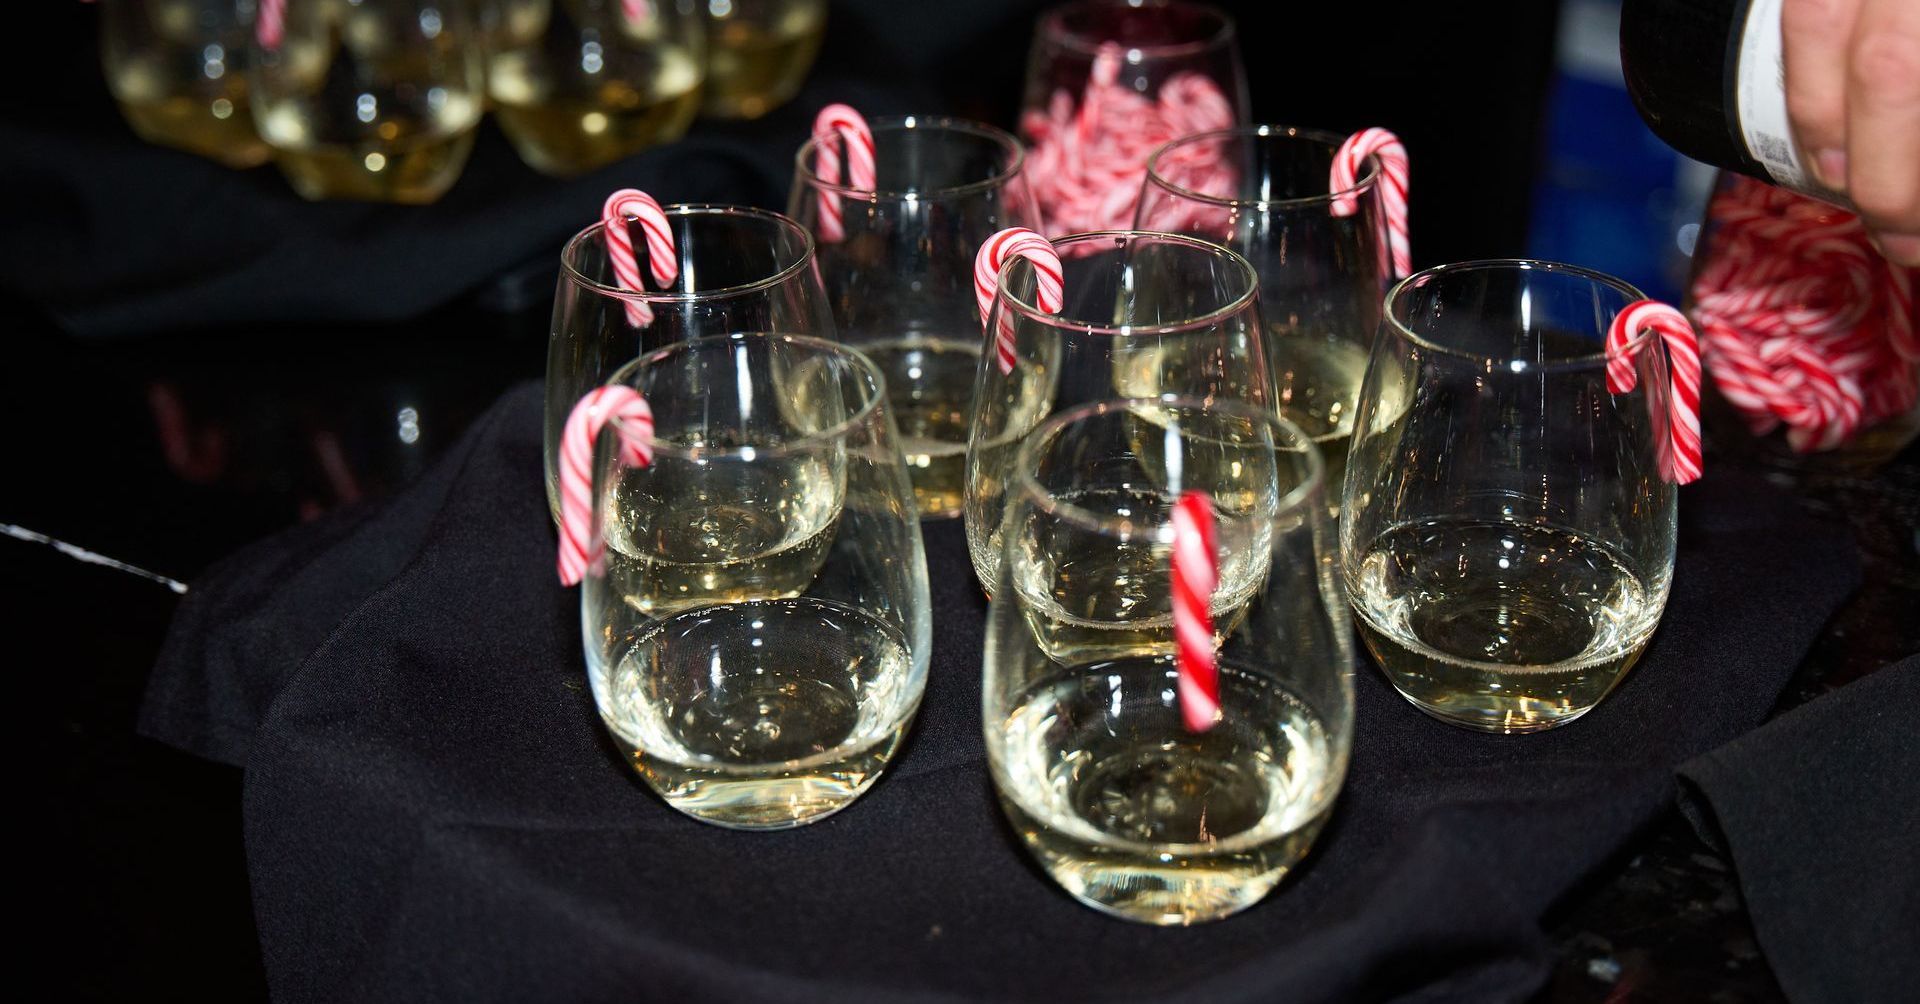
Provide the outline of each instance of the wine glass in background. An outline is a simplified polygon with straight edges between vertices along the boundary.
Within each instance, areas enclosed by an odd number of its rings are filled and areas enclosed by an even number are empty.
[[[691,0],[551,0],[537,5],[521,0],[506,4],[488,56],[488,90],[499,124],[524,161],[545,174],[565,177],[583,173],[683,135],[698,109],[703,73],[702,21]]]
[[[672,289],[637,292],[618,287],[609,259],[603,224],[596,223],[573,237],[563,249],[550,331],[546,378],[545,477],[550,508],[558,514],[557,471],[559,439],[573,403],[639,354],[680,340],[745,331],[772,331],[831,338],[835,330],[814,262],[814,243],[805,229],[779,213],[738,206],[672,205],[665,208],[680,263]],[[652,319],[642,326],[634,324],[626,308],[632,303],[646,303]],[[632,242],[641,272],[646,272],[647,241]]]
[[[983,684],[985,740],[994,784],[1014,829],[1050,876],[1076,898],[1102,911],[1145,923],[1184,925],[1221,918],[1258,902],[1302,858],[1328,816],[1344,777],[1353,723],[1351,636],[1337,577],[1322,465],[1309,437],[1264,407],[1240,402],[1174,397],[1097,402],[1067,410],[1044,422],[1020,448],[1004,518],[1005,555],[989,613]],[[1217,656],[1220,714],[1207,731],[1190,732],[1182,714],[1170,563],[1173,507],[1184,492],[1206,492],[1216,513],[1218,584],[1210,603]],[[1158,448],[1141,450],[1144,429]]]
[[[841,236],[817,242],[819,269],[841,340],[864,350],[883,372],[922,516],[958,516],[963,496],[969,408],[982,348],[973,272],[976,249],[996,232],[1010,226],[1038,227],[1038,212],[1022,170],[1022,149],[1011,135],[991,127],[954,119],[917,116],[879,119],[871,124],[875,147],[876,191],[823,182],[814,172],[817,139],[804,144],[799,154],[788,213],[817,235],[823,199],[841,206]]]
[[[1067,296],[1060,313],[1047,313],[1035,303],[1035,271],[1027,259],[1012,256],[1002,266],[986,329],[1007,342],[1013,365],[1000,365],[997,351],[987,351],[976,371],[966,457],[966,538],[980,586],[991,590],[1000,577],[1000,517],[1006,508],[1006,489],[1020,440],[1056,410],[1109,397],[1199,396],[1210,401],[1246,401],[1273,408],[1273,377],[1261,328],[1258,280],[1244,256],[1177,233],[1102,232],[1057,238],[1052,244],[1064,263]]]
[[[1591,710],[1628,673],[1653,634],[1666,602],[1675,555],[1676,488],[1658,473],[1670,391],[1663,351],[1638,352],[1638,389],[1622,396],[1608,393],[1603,340],[1612,318],[1641,295],[1615,278],[1568,266],[1522,260],[1443,265],[1406,279],[1391,292],[1360,397],[1340,526],[1347,592],[1366,645],[1392,685],[1419,708],[1449,723],[1492,732],[1532,732],[1563,724]]]
[[[1038,21],[1029,57],[1020,122],[1020,137],[1030,145],[1030,161],[1048,237],[1083,231],[1130,228],[1148,155],[1164,143],[1195,133],[1245,125],[1249,100],[1233,19],[1217,7],[1185,0],[1080,0],[1049,9]]]
[[[1312,436],[1327,461],[1330,485],[1342,485],[1355,405],[1390,278],[1379,226],[1378,168],[1370,161],[1349,193],[1329,193],[1330,170],[1342,137],[1280,126],[1261,126],[1196,135],[1167,145],[1152,156],[1136,215],[1135,229],[1185,233],[1227,246],[1247,258],[1259,275],[1261,307],[1276,375],[1280,413]],[[1342,217],[1330,212],[1337,195],[1355,197],[1358,211]],[[1337,489],[1329,502],[1338,507]]]
[[[582,582],[582,627],[590,680],[603,721],[650,786],[676,809],[709,823],[744,829],[779,829],[812,822],[844,807],[870,786],[897,751],[923,694],[931,643],[929,590],[922,541],[880,374],[858,351],[821,339],[740,332],[682,342],[645,355],[619,370],[609,382],[638,390],[652,410],[651,462],[639,468],[623,464],[617,418],[600,437],[595,466],[594,526],[606,550]]]
[[[281,32],[254,31],[253,114],[287,181],[305,198],[424,203],[434,201],[456,181],[470,152],[483,104],[482,56],[477,21],[469,0],[291,0],[278,9],[284,19]],[[254,17],[272,17],[263,4]]]
[[[708,16],[707,84],[700,110],[704,116],[728,119],[756,119],[793,98],[813,65],[823,38],[827,13],[827,0],[698,0]]]
[[[1046,313],[1035,304],[1035,269],[1024,257],[1009,258],[1003,265],[985,329],[1011,349],[1012,365],[1002,366],[998,351],[987,351],[978,365],[966,461],[965,532],[982,588],[994,589],[1003,552],[1000,529],[1014,457],[1021,440],[1051,413],[1080,403],[1118,397],[1153,398],[1175,395],[1214,401],[1239,400],[1274,408],[1274,382],[1265,348],[1255,272],[1242,256],[1216,245],[1178,235],[1125,232],[1078,234],[1050,242],[1064,263],[1064,306],[1058,313]],[[1156,449],[1148,424],[1140,426],[1143,450]]]
[[[248,33],[235,0],[104,0],[100,4],[100,58],[107,83],[129,125],[144,140],[202,155],[232,167],[252,167],[266,162],[270,151],[257,135],[249,103]]]

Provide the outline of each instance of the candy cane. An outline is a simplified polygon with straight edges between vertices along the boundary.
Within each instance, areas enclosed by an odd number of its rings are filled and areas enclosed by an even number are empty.
[[[256,38],[261,47],[269,51],[275,51],[281,46],[284,37],[285,11],[286,0],[260,0],[256,20]]]
[[[1912,271],[1890,265],[1871,249],[1858,219],[1833,207],[1738,178],[1714,197],[1708,213],[1712,227],[1691,291],[1705,362],[1721,392],[1758,435],[1785,424],[1787,443],[1797,450],[1832,449],[1866,426],[1910,410],[1920,379],[1920,348],[1913,331]]]
[[[1652,330],[1664,343],[1668,352],[1670,388],[1667,420],[1668,440],[1657,445],[1662,477],[1671,482],[1684,485],[1698,479],[1703,471],[1699,418],[1701,367],[1695,333],[1684,315],[1667,304],[1640,299],[1615,316],[1606,336],[1607,386],[1610,394],[1630,393],[1638,380],[1633,358],[1652,340],[1639,337],[1643,331]]]
[[[1393,277],[1404,277],[1411,274],[1411,263],[1408,215],[1409,161],[1405,147],[1392,132],[1378,128],[1369,128],[1350,136],[1337,150],[1330,172],[1330,190],[1337,193],[1330,207],[1333,216],[1350,216],[1359,210],[1358,196],[1351,192],[1367,159],[1373,157],[1379,165],[1383,237],[1391,250]]]
[[[562,586],[576,585],[588,569],[598,563],[604,555],[604,540],[593,533],[592,471],[595,442],[608,420],[618,419],[619,446],[618,461],[626,466],[643,467],[651,463],[652,412],[642,396],[628,386],[599,387],[582,397],[571,411],[563,429],[559,461],[560,524],[559,528],[558,573]]]
[[[628,21],[637,25],[649,19],[651,15],[651,6],[649,0],[621,0],[622,12]]]
[[[844,139],[846,147],[847,186],[869,192],[876,187],[875,149],[872,133],[863,117],[853,108],[845,104],[835,103],[822,108],[816,117],[813,129],[815,145],[815,176],[826,185],[838,185],[841,181],[841,157],[836,145]],[[845,234],[840,194],[823,187],[818,192],[818,235],[823,242],[836,243],[844,239]]]
[[[983,324],[987,323],[998,288],[1001,268],[1009,257],[1025,257],[1032,265],[1036,279],[1036,300],[1041,310],[1055,314],[1064,307],[1063,267],[1059,256],[1050,242],[1030,229],[1014,227],[1005,229],[991,236],[977,252],[974,277],[976,296]],[[1012,374],[1017,358],[1012,321],[1008,312],[1004,312],[996,336],[996,357],[1002,374]]]
[[[664,211],[658,202],[645,193],[634,189],[621,189],[610,194],[603,206],[602,218],[610,265],[619,287],[637,292],[644,290],[628,223],[630,217],[639,223],[647,246],[649,270],[656,284],[663,289],[669,288],[678,275],[678,260],[671,228]],[[628,320],[634,327],[646,327],[654,317],[650,306],[642,300],[630,300],[625,303]]]
[[[1174,632],[1177,652],[1177,689],[1179,705],[1186,727],[1193,732],[1205,732],[1220,718],[1220,691],[1211,606],[1219,575],[1214,510],[1206,493],[1191,490],[1182,494],[1171,513],[1172,545],[1170,568]]]

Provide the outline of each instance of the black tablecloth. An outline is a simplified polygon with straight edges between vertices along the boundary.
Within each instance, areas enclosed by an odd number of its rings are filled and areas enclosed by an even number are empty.
[[[250,872],[269,981],[282,1000],[616,1000],[687,995],[707,999],[1051,999],[1096,996],[1190,1000],[1518,999],[1541,985],[1551,964],[1539,922],[1555,902],[1672,802],[1674,767],[1759,723],[1823,622],[1857,582],[1857,559],[1845,532],[1807,519],[1762,482],[1716,474],[1683,493],[1680,556],[1665,621],[1642,663],[1610,699],[1579,722],[1539,736],[1503,737],[1462,732],[1422,716],[1362,666],[1352,770],[1331,824],[1305,866],[1264,903],[1221,923],[1179,931],[1131,926],[1075,904],[1025,861],[994,806],[979,731],[978,678],[983,611],[957,523],[927,525],[936,624],[929,687],[915,732],[896,766],[856,805],[823,823],[776,835],[728,832],[684,818],[651,796],[603,736],[583,674],[576,597],[554,582],[552,533],[539,480],[539,391],[528,385],[506,396],[440,464],[390,504],[275,537],[217,567],[188,594],[151,687],[142,730],[173,745],[246,765],[244,813]]]
[[[1685,807],[1700,833],[1732,857],[1758,938],[1778,979],[1795,1004],[1850,1004],[1854,1002],[1911,1000],[1920,993],[1920,745],[1913,737],[1915,715],[1920,713],[1920,656],[1914,656],[1798,708],[1681,768]]]

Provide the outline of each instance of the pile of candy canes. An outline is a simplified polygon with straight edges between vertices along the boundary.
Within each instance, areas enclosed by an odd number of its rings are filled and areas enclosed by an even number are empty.
[[[1706,364],[1720,391],[1761,435],[1784,425],[1789,445],[1801,452],[1834,449],[1865,427],[1913,409],[1920,384],[1920,344],[1913,327],[1913,271],[1889,264],[1871,247],[1857,218],[1833,207],[1741,177],[1715,195],[1709,207],[1710,234],[1692,288],[1692,314],[1700,332]]]
[[[1024,115],[1020,127],[1029,144],[1028,179],[1041,209],[1046,232],[1055,235],[1085,231],[1130,229],[1148,158],[1159,147],[1180,137],[1231,128],[1237,123],[1233,106],[1216,84],[1199,73],[1183,72],[1169,77],[1152,99],[1118,82],[1122,59],[1122,47],[1109,41],[1099,47],[1078,106],[1067,89],[1054,90],[1046,110],[1032,109]],[[1198,144],[1195,154],[1161,167],[1174,173],[1167,180],[1196,192],[1232,191],[1236,184],[1229,165],[1222,162],[1212,144]]]

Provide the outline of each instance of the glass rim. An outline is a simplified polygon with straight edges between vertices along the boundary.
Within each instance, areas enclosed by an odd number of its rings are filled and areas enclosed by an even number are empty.
[[[646,445],[657,455],[697,461],[727,460],[750,462],[761,459],[776,459],[816,449],[845,438],[848,431],[868,420],[885,402],[886,389],[883,375],[869,357],[851,346],[815,336],[776,332],[735,332],[676,341],[630,360],[609,376],[604,385],[630,386],[634,374],[671,356],[726,343],[756,340],[793,343],[821,354],[846,360],[866,379],[871,393],[859,408],[832,426],[765,446],[751,444],[731,447],[686,446],[648,434],[632,433],[632,440]],[[615,416],[608,418],[621,435],[628,435],[621,418]]]
[[[1577,277],[1624,294],[1629,302],[1644,299],[1645,294],[1626,281],[1598,270],[1550,260],[1522,258],[1495,258],[1449,263],[1418,271],[1394,284],[1386,295],[1383,306],[1383,321],[1399,339],[1431,352],[1463,359],[1503,363],[1524,362],[1521,371],[1532,370],[1553,372],[1604,367],[1608,359],[1603,333],[1602,348],[1596,352],[1541,361],[1502,358],[1443,344],[1413,331],[1398,315],[1398,309],[1413,290],[1437,278],[1443,279],[1472,272],[1495,271],[1538,271]],[[1649,329],[1636,334],[1628,344],[1637,347],[1658,335]]]
[[[1240,269],[1247,282],[1247,288],[1232,300],[1200,316],[1168,324],[1113,326],[1098,325],[1047,312],[1008,289],[1005,279],[1008,268],[1026,259],[1011,255],[1003,262],[996,280],[996,296],[1030,319],[1054,327],[1081,333],[1128,337],[1147,337],[1179,333],[1211,325],[1246,309],[1258,297],[1259,279],[1257,272],[1246,258],[1230,248],[1187,235],[1151,230],[1104,230],[1068,234],[1048,239],[1055,248],[1087,240],[1120,238],[1131,240],[1144,237],[1167,243],[1177,244],[1212,255],[1223,255]]]
[[[1294,208],[1331,203],[1340,198],[1364,194],[1376,185],[1380,172],[1376,159],[1369,156],[1364,170],[1349,188],[1328,193],[1277,199],[1253,199],[1215,196],[1193,190],[1169,181],[1155,169],[1162,156],[1177,147],[1196,142],[1232,137],[1285,138],[1324,144],[1336,152],[1345,138],[1331,132],[1290,126],[1263,124],[1196,133],[1172,140],[1155,149],[1146,163],[1146,183],[1158,186],[1181,198],[1221,206],[1249,206],[1261,209],[1272,207]]]
[[[562,273],[568,280],[603,296],[624,301],[652,303],[678,303],[701,302],[758,292],[780,285],[804,269],[817,252],[811,233],[788,216],[774,211],[739,205],[704,203],[676,203],[662,207],[666,216],[732,216],[762,219],[784,229],[789,229],[803,239],[802,252],[795,260],[763,278],[732,286],[687,292],[632,290],[606,284],[586,276],[574,264],[579,249],[605,229],[605,221],[597,221],[578,232],[565,243],[560,257]]]
[[[1288,453],[1297,445],[1308,462],[1307,477],[1280,497],[1270,518],[1276,520],[1309,507],[1325,486],[1325,461],[1317,444],[1298,426],[1269,408],[1236,399],[1216,399],[1177,395],[1155,397],[1114,398],[1080,404],[1049,416],[1025,436],[1016,454],[1015,465],[1019,496],[1050,515],[1104,536],[1133,535],[1133,520],[1116,520],[1057,499],[1039,483],[1033,472],[1039,446],[1068,426],[1084,420],[1134,408],[1155,407],[1183,408],[1204,414],[1240,415],[1278,430],[1288,438]],[[1171,523],[1170,519],[1154,523],[1141,523],[1141,531]]]
[[[875,118],[868,123],[878,145],[880,133],[920,130],[956,133],[976,137],[992,143],[1010,155],[1004,166],[991,177],[961,184],[922,189],[866,189],[821,180],[812,169],[812,155],[819,145],[818,137],[809,137],[795,154],[796,182],[807,187],[863,200],[906,200],[909,196],[919,202],[962,197],[1006,185],[1018,177],[1024,167],[1025,155],[1024,145],[1010,133],[989,124],[950,116],[898,115]]]
[[[1131,45],[1126,47],[1129,54],[1138,53],[1141,58],[1170,58],[1200,54],[1230,45],[1236,33],[1236,22],[1228,12],[1214,4],[1187,0],[1077,0],[1056,7],[1041,16],[1036,34],[1041,41],[1092,57],[1108,39],[1091,39],[1067,29],[1063,23],[1069,14],[1101,8],[1121,8],[1135,10],[1147,7],[1184,8],[1206,14],[1218,21],[1218,27],[1210,36],[1192,41],[1153,45]]]

